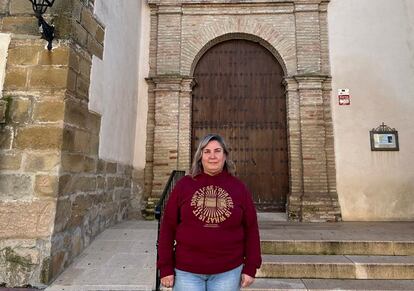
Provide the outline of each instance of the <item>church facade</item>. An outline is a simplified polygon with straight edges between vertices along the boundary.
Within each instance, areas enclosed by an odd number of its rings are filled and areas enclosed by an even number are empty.
[[[66,268],[81,251],[105,228],[127,218],[139,218],[148,201],[158,200],[172,170],[189,170],[196,144],[205,133],[218,133],[224,136],[231,149],[230,156],[236,165],[237,173],[251,190],[258,211],[284,213],[292,221],[386,221],[414,219],[413,193],[414,189],[414,154],[410,149],[414,139],[413,119],[414,69],[414,7],[410,0],[389,1],[385,0],[271,0],[261,1],[187,0],[57,1],[47,15],[57,28],[57,39],[51,52],[46,51],[44,40],[39,39],[36,23],[29,1],[0,0],[0,87],[1,93],[0,140],[0,282],[12,286],[47,284]]]

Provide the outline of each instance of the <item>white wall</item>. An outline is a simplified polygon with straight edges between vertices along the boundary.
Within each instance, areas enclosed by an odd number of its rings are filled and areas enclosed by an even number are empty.
[[[139,61],[140,49],[140,27],[141,1],[133,0],[96,0],[95,5],[95,15],[106,26],[103,61],[94,56],[92,66],[89,108],[93,111],[102,114],[99,153],[100,158],[133,165],[137,113]]]
[[[134,166],[138,169],[144,169],[146,160],[146,132],[147,124],[148,102],[148,86],[145,79],[149,74],[149,54],[150,32],[150,9],[146,1],[141,1],[141,17],[140,28],[141,30],[139,48],[139,54],[138,89],[138,94],[137,115],[135,137],[135,143]]]
[[[3,85],[4,85],[5,73],[7,58],[7,53],[9,44],[11,39],[10,34],[0,33],[0,98],[2,97]]]
[[[338,193],[344,220],[414,220],[414,39],[414,0],[331,0],[328,10],[329,20],[329,39],[333,85],[332,105],[333,109]],[[371,152],[370,147],[369,131],[383,122],[399,131],[400,152]],[[336,94],[338,88],[349,88],[351,95],[351,106],[339,106]]]

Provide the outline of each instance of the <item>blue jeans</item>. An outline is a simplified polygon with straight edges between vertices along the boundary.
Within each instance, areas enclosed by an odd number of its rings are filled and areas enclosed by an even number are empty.
[[[226,272],[215,274],[208,275],[202,274],[198,274],[182,271],[175,268],[175,277],[173,291],[236,291],[240,290],[241,277],[241,273],[243,265]]]

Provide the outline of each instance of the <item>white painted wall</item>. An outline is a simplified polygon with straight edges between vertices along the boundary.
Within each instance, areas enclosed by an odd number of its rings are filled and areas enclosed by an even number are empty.
[[[7,58],[7,53],[9,44],[11,39],[10,34],[0,33],[0,99],[2,96],[2,94],[5,77],[5,73]]]
[[[146,134],[147,124],[148,102],[148,86],[145,79],[149,74],[149,60],[150,26],[150,9],[146,1],[140,0],[141,6],[141,10],[139,54],[138,85],[138,97],[135,139],[134,167],[138,169],[144,169],[146,161]]]
[[[103,61],[94,56],[92,66],[90,96],[89,108],[93,111],[102,114],[99,153],[100,158],[132,165],[134,160],[137,111],[138,101],[138,81],[140,61],[141,16],[141,6],[143,1],[131,0],[96,0],[95,5],[95,13],[98,19],[104,24],[106,29],[105,34],[104,52]]]
[[[414,0],[331,0],[328,8],[330,49],[333,84],[332,106],[333,110],[337,176],[337,189],[344,220],[414,220],[414,43]],[[371,152],[370,147],[369,130],[378,126],[383,122],[399,131],[400,152]],[[339,106],[336,94],[338,88],[349,88],[351,95],[351,106]]]

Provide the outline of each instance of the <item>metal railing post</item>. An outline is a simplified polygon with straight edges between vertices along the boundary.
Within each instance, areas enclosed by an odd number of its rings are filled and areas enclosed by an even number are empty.
[[[156,258],[158,262],[158,251],[159,239],[160,227],[164,210],[169,198],[169,196],[176,184],[179,179],[185,175],[185,172],[183,171],[174,170],[170,175],[159,201],[155,207],[155,217],[158,221],[157,231],[156,252]],[[160,291],[160,272],[157,266],[156,269],[156,291]]]

